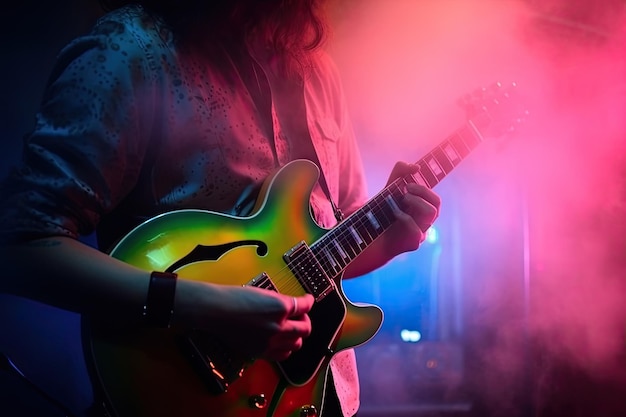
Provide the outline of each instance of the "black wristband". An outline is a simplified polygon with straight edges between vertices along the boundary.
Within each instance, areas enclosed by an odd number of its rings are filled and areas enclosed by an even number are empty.
[[[173,313],[174,301],[177,279],[177,274],[173,273],[153,271],[151,275],[145,304],[143,308],[143,321],[145,325],[152,327],[169,328]]]

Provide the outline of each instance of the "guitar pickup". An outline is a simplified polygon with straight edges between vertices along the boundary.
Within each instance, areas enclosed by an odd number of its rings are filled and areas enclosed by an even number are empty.
[[[287,265],[307,292],[311,294],[315,297],[316,301],[320,301],[336,288],[333,280],[329,278],[315,256],[306,243],[303,241],[297,245],[290,249],[283,257]]]
[[[277,292],[278,292],[277,288],[270,278],[267,273],[264,272],[259,275],[248,282],[245,286],[253,286],[258,288],[271,290]]]

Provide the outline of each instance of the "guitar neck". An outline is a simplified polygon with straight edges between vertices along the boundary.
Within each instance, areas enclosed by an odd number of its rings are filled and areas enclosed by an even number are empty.
[[[482,135],[475,125],[470,121],[452,134],[417,162],[418,172],[396,179],[377,194],[362,207],[344,220],[311,246],[311,250],[328,277],[335,277],[342,273],[351,262],[395,222],[395,211],[402,208],[403,197],[407,192],[407,183],[417,183],[433,188],[483,141]]]

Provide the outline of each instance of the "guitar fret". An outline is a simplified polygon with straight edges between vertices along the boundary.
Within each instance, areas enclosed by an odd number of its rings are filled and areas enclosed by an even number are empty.
[[[460,130],[461,134],[465,142],[471,148],[469,149],[473,149],[482,141],[482,137],[477,129],[470,121],[465,128]],[[469,135],[469,140],[467,139]]]
[[[363,239],[364,240],[366,245],[368,245],[374,240],[372,236],[370,234],[366,226],[367,223],[363,221],[362,215],[361,217],[360,215],[355,223],[355,227],[359,234]]]
[[[420,169],[420,173],[425,181],[427,186],[431,188],[433,188],[438,182],[436,175],[431,171],[429,166],[428,165],[425,160],[421,160],[418,165]]]
[[[417,184],[425,186],[428,186],[428,183],[426,179],[420,170],[416,173],[412,175],[412,177]]]
[[[477,132],[472,132],[475,127],[471,126],[459,130],[440,145],[436,147],[417,163],[419,169],[417,173],[396,180],[371,200],[341,226],[328,234],[321,242],[323,246],[323,266],[335,274],[339,273],[371,243],[387,229],[396,219],[395,213],[400,210],[402,198],[407,192],[406,185],[411,181],[433,188],[466,157],[481,138]]]
[[[323,258],[320,259],[320,255],[313,251],[316,256],[319,260],[320,265],[327,275],[331,277],[337,275],[341,270],[341,266],[336,263],[332,256],[326,248],[322,248]]]
[[[330,254],[335,261],[336,265],[345,266],[345,258],[342,257],[340,252],[339,252],[334,244],[334,240],[331,241],[332,244],[327,244],[327,248]]]
[[[354,226],[349,226],[349,230],[354,238],[355,241],[359,248],[362,248],[365,244],[365,243],[357,231]]]
[[[433,152],[435,158],[444,172],[444,176],[451,172],[454,167],[453,163],[450,160],[445,152],[441,147],[437,147]]]
[[[432,188],[444,179],[479,144],[483,141],[483,132],[478,129],[491,122],[490,114],[484,113],[475,115],[483,118],[469,120],[466,125],[456,131],[445,140],[435,147],[416,163],[417,171],[403,178],[399,178],[385,188],[361,208],[346,219],[324,237],[312,247],[313,251],[319,254],[320,261],[332,274],[339,273],[370,244],[396,221],[396,213],[404,209],[403,198],[408,191],[407,186],[410,181],[427,187]]]
[[[337,267],[337,263],[336,261],[328,249],[325,248],[323,251],[326,259],[330,262],[330,265],[332,269],[335,269],[336,265]]]
[[[382,228],[381,227],[381,226],[377,219],[372,210],[371,210],[366,213],[367,220],[368,219],[369,220],[369,224],[374,228],[374,232],[378,229]]]
[[[394,195],[394,191],[396,192],[399,190],[393,188],[397,187],[397,182],[395,182],[386,189],[381,192],[376,200],[376,206],[374,210],[374,213],[383,231],[387,229],[395,220],[396,216],[394,211],[394,207],[399,208],[398,204]]]
[[[355,258],[361,251],[361,246],[354,237],[352,233],[347,233],[340,228],[333,231],[324,239],[327,246],[334,248],[334,250],[330,252],[337,255],[334,257],[342,260],[351,259]],[[343,227],[348,228],[347,224],[348,222],[352,223],[352,220],[347,220]],[[351,225],[350,229],[354,229]]]
[[[426,159],[426,162],[430,170],[437,179],[437,183],[438,182],[445,177],[446,173],[443,169],[436,157],[431,153],[429,158]]]
[[[417,163],[419,169],[417,173],[396,180],[377,195],[352,216],[347,219],[319,242],[320,250],[312,249],[317,254],[321,265],[329,276],[336,276],[371,243],[396,221],[396,212],[401,210],[401,202],[403,197],[407,192],[406,185],[410,182],[420,183],[420,178],[426,186],[433,187],[451,171],[471,150],[461,135],[457,134],[441,145],[433,150]]]
[[[387,228],[395,221],[396,217],[394,212],[394,208],[399,208],[396,202],[392,193],[381,193],[381,202],[378,206],[376,212],[377,216],[376,216],[383,229]]]
[[[345,233],[342,241],[346,244],[342,244],[343,248],[351,259],[353,259],[360,254],[363,249],[362,247],[358,245],[351,235]]]
[[[467,145],[463,139],[463,137],[459,130],[453,137],[449,142],[452,146],[461,159],[465,158],[470,152],[471,148]]]
[[[335,243],[341,248],[341,252],[344,256],[344,259],[354,259],[360,252],[358,246],[350,234],[342,234]]]
[[[356,253],[359,253],[364,249],[367,247],[367,243],[365,243],[365,242],[354,225],[350,225],[349,228],[351,234],[354,238],[355,239],[351,241],[355,244],[352,246],[352,250]]]
[[[462,158],[454,147],[450,142],[446,142],[441,148],[443,152],[448,160],[452,165],[452,167],[454,167],[459,163],[460,163]]]
[[[419,168],[418,175],[412,175],[399,179],[383,190],[350,219],[346,221],[343,234],[330,232],[332,238],[325,242],[326,248],[324,253],[333,271],[345,266],[365,248],[386,230],[396,219],[395,212],[401,210],[400,202],[406,191],[406,184],[411,180],[417,183],[422,183],[431,188],[440,182],[472,150],[472,146],[479,142],[480,137],[475,136],[470,128],[466,127],[450,137],[440,145],[435,148],[417,163]]]
[[[389,195],[385,197],[385,200],[389,206],[394,212],[399,211],[400,211],[400,209],[398,205],[392,195]]]
[[[364,321],[377,320],[380,326],[381,313],[357,312],[341,292],[340,283],[335,281],[351,262],[373,242],[394,224],[398,211],[406,209],[405,199],[410,181],[433,188],[483,141],[483,126],[492,122],[490,113],[479,111],[499,102],[493,99],[485,104],[475,105],[468,102],[468,108],[474,116],[482,116],[481,120],[473,119],[443,142],[434,148],[416,163],[417,172],[395,180],[368,202],[314,242],[301,241],[281,254],[287,270],[272,272],[273,282],[265,271],[245,284],[272,291],[287,290],[286,294],[307,293],[312,295],[320,309],[312,310],[313,333],[302,349],[303,357],[295,354],[288,360],[280,363],[279,377],[296,385],[318,378],[326,378],[326,369],[318,370],[326,365],[336,351],[367,341],[377,330]],[[182,352],[189,359],[211,395],[226,392],[231,384],[245,372],[264,371],[253,367],[247,370],[251,360],[248,355],[240,355],[204,332],[191,330],[183,337]],[[269,249],[266,242],[255,239],[257,232],[250,236],[239,236],[239,226],[229,231],[236,240],[225,242],[220,239],[199,243],[180,259],[172,259],[168,269],[175,270],[189,262],[217,261],[224,253],[243,246],[255,247],[258,256],[280,251],[281,245]],[[296,204],[285,208],[296,214],[309,214],[304,223],[289,224],[294,230],[286,236],[270,236],[275,239],[301,237],[296,232],[308,226],[315,213],[299,213],[298,207],[306,205],[301,192],[315,183],[314,168],[302,161],[294,162],[290,171],[282,169],[272,181],[269,191],[281,190],[283,183],[290,179],[288,175],[300,180],[288,184],[285,191],[297,191],[288,201]],[[275,209],[274,199],[268,196],[266,200],[258,201],[259,209],[266,208],[265,217],[272,217],[272,222],[263,224],[263,230],[274,225],[273,215],[284,211]],[[292,404],[283,404],[280,391],[277,396],[268,399],[272,409],[291,408]],[[130,248],[128,243],[137,240],[134,236],[123,241],[113,254],[125,253]],[[224,414],[238,404],[223,404],[226,408],[216,410],[215,414]],[[147,235],[160,230],[161,224],[157,221],[148,228]],[[504,127],[498,123],[495,127],[499,132]],[[252,383],[263,375],[253,375]],[[155,386],[167,380],[154,380]],[[314,397],[303,403],[316,402]],[[149,385],[144,391],[153,391]],[[124,385],[124,381],[112,381]],[[281,379],[279,388],[284,388]],[[289,175],[295,169],[296,175]]]

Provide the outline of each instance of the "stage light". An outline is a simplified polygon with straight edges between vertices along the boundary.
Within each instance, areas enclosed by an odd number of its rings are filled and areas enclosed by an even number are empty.
[[[420,332],[416,330],[401,329],[400,336],[403,342],[408,343],[415,343],[421,340],[422,336]]]
[[[433,226],[431,226],[426,232],[426,242],[432,244],[436,243],[438,241],[439,235],[437,229]]]

